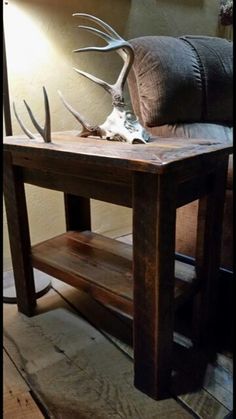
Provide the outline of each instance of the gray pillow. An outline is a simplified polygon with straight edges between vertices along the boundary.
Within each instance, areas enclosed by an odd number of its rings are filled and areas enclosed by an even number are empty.
[[[179,38],[160,36],[144,36],[130,41],[135,51],[135,61],[128,82],[133,106],[136,114],[141,117],[141,121],[148,127],[157,126],[179,122],[220,122],[229,123],[232,119],[232,43],[224,39],[211,37],[197,37],[187,36]]]

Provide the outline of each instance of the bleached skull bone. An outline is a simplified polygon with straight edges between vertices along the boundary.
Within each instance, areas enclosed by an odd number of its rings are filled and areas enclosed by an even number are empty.
[[[100,126],[101,134],[102,138],[112,141],[119,141],[126,142],[131,144],[136,143],[146,143],[150,137],[149,133],[145,130],[136,117],[130,110],[121,109],[114,107],[111,113],[107,118],[105,122]]]

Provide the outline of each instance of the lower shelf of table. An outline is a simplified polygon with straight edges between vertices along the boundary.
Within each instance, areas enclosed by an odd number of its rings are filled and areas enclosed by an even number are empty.
[[[132,316],[133,308],[133,288],[132,265],[132,245],[131,245],[87,231],[82,232],[70,231],[38,244],[32,247],[32,263],[34,267],[71,285],[88,293],[97,300],[112,307]],[[178,306],[193,294],[197,289],[194,267],[177,261],[175,263],[175,305]]]

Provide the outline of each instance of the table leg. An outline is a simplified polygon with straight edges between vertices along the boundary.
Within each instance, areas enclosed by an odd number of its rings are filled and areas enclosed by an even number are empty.
[[[65,207],[66,227],[67,231],[72,230],[91,230],[91,226],[90,203],[90,199],[65,193],[64,196]]]
[[[194,332],[194,339],[196,344],[204,344],[213,342],[215,338],[217,330],[217,326],[216,322],[219,285],[219,275],[221,243],[223,217],[228,161],[228,157],[226,156],[215,172],[209,179],[210,185],[210,192],[199,200],[197,236],[196,257],[196,270],[198,278],[202,281],[202,285],[200,293],[195,297],[194,308],[193,328]]]
[[[31,254],[31,248],[29,230],[27,210],[24,186],[21,175],[20,169],[12,165],[11,156],[10,152],[4,155],[4,194],[8,226],[11,251],[16,291],[17,303],[19,311],[29,316],[33,315],[36,304],[36,300],[34,280],[30,254]]]
[[[135,173],[133,181],[133,253],[134,299],[134,368],[135,378],[134,383],[137,388],[153,398],[158,399],[167,397],[170,384],[174,314],[174,262],[175,240],[176,200],[176,189],[174,179],[165,175],[160,176],[142,173]]]

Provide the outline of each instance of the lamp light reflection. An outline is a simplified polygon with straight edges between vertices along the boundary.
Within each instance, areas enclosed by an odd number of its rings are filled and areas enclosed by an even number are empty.
[[[6,38],[7,59],[8,65],[8,69],[12,76],[22,77],[28,77],[36,71],[45,71],[45,66],[47,65],[48,57],[52,50],[50,43],[40,28],[40,22],[37,22],[34,16],[31,16],[27,10],[19,6],[13,2],[10,2],[4,10],[4,26]]]

